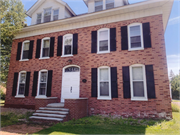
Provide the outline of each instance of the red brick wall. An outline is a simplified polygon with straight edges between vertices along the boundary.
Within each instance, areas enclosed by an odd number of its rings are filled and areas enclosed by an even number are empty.
[[[131,20],[118,22],[77,29],[35,36],[19,39],[13,40],[12,48],[10,64],[7,87],[6,104],[18,104],[35,105],[36,100],[31,95],[32,91],[33,77],[34,71],[38,71],[42,69],[53,70],[52,91],[51,97],[58,97],[59,102],[61,95],[62,70],[64,66],[69,65],[68,60],[70,59],[72,60],[72,64],[80,66],[80,97],[88,97],[88,108],[90,115],[95,114],[108,114],[110,113],[118,116],[122,115],[128,117],[128,116],[141,117],[171,117],[171,109],[169,87],[165,49],[164,33],[163,28],[162,15],[157,15],[155,16],[145,17]],[[150,99],[147,101],[132,101],[129,99],[123,99],[123,91],[122,68],[124,66],[129,66],[133,64],[153,65],[154,71],[156,99]],[[110,101],[102,100],[97,100],[97,98],[91,97],[91,68],[97,68],[100,66],[104,66],[117,67],[118,87],[118,98],[115,98]],[[121,26],[126,26],[135,22],[139,22],[141,23],[150,22],[151,39],[152,43],[152,47],[141,50],[135,51],[121,50]],[[91,53],[91,31],[97,30],[101,28],[116,28],[116,33],[117,47],[115,52],[104,54],[99,54]],[[57,57],[57,42],[58,36],[67,34],[69,33],[73,34],[78,32],[78,54],[72,57]],[[17,99],[11,96],[12,91],[13,81],[14,72],[19,72],[23,70],[31,72],[30,85],[29,92],[29,96],[23,99]],[[37,39],[41,39],[45,37],[54,37],[55,35],[54,56],[53,58],[40,60],[35,58],[36,50],[36,43]],[[22,42],[26,40],[34,40],[33,59],[24,62],[16,61],[16,57],[18,42]],[[86,83],[82,83],[82,79],[87,79]]]
[[[88,116],[88,99],[65,99],[65,104],[64,108],[68,108],[69,109],[69,113],[67,117],[68,120],[77,119]]]

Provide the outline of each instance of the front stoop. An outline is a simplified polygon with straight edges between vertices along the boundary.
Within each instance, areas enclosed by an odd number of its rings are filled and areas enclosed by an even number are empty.
[[[45,107],[40,107],[38,111],[37,109],[35,113],[32,114],[34,115],[29,118],[34,122],[43,123],[45,122],[46,123],[52,122],[50,123],[56,123],[66,121],[67,117],[69,113],[69,109],[64,108],[64,103],[53,103],[49,104]]]

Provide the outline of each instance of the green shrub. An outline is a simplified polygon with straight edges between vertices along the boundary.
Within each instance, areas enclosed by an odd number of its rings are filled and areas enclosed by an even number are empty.
[[[6,95],[0,87],[0,94],[1,100],[5,100],[5,97]]]

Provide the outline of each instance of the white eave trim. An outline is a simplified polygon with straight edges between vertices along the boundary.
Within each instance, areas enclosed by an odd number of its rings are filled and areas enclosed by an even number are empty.
[[[68,18],[55,21],[36,25],[32,25],[24,28],[18,33],[14,39],[16,39],[33,36],[50,33],[68,30],[93,26],[107,23],[111,23],[121,21],[145,17],[149,16],[162,14],[163,15],[163,19],[164,31],[165,31],[169,17],[171,9],[173,4],[173,0],[165,0],[167,1],[161,0],[147,0],[149,1],[126,5],[124,6],[102,11],[85,14],[78,16]]]

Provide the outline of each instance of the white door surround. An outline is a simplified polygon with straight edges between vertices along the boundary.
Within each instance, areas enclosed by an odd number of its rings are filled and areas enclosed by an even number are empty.
[[[79,98],[79,94],[80,82],[80,67],[76,65],[67,65],[69,66],[65,66],[63,69],[62,74],[62,82],[61,97],[61,102],[64,102],[64,99],[68,99]]]

